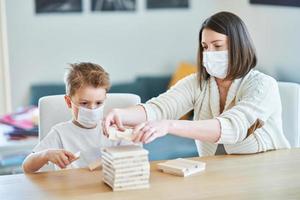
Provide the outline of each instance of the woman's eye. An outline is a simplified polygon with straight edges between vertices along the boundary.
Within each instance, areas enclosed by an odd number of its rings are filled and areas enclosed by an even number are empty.
[[[101,105],[103,103],[101,102],[96,102],[97,105]]]
[[[85,106],[88,104],[85,102],[81,102],[80,105]]]

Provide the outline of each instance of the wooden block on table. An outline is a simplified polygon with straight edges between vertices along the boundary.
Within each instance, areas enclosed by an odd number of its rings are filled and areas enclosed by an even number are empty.
[[[163,163],[159,163],[158,165],[158,169],[159,169],[165,173],[167,173],[179,176],[187,176],[195,174],[205,170],[206,164],[203,162],[190,160],[186,159],[178,158],[179,159],[171,160],[167,161]]]
[[[88,165],[89,170],[92,171],[97,169],[101,169],[102,165],[101,159],[99,159],[93,162]]]

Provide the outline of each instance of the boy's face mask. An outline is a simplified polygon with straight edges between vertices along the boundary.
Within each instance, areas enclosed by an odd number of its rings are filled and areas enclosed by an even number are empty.
[[[85,107],[74,105],[76,104],[72,103],[74,106],[78,108],[78,112],[76,121],[83,126],[87,128],[93,128],[97,126],[103,118],[103,114],[104,104],[97,108],[93,109],[83,108]]]
[[[203,52],[203,65],[206,69],[207,73],[210,74],[210,75],[220,79],[224,79],[227,75],[228,69],[228,51],[206,51],[208,52]]]

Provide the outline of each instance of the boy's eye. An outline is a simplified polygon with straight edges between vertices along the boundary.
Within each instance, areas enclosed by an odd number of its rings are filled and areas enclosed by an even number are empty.
[[[81,102],[80,105],[85,106],[87,105],[87,102]]]
[[[101,102],[96,102],[97,105],[101,105],[103,103]]]

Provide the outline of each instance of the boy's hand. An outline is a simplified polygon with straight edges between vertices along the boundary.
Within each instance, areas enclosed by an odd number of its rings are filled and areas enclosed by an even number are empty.
[[[61,149],[50,149],[45,152],[45,156],[47,160],[55,164],[61,168],[65,168],[71,163],[75,160],[76,160],[76,156],[72,153],[68,151]]]

